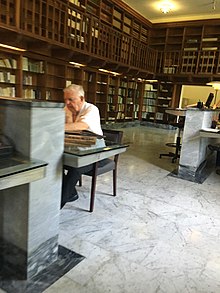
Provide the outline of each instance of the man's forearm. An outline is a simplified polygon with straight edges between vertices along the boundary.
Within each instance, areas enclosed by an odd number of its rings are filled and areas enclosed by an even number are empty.
[[[73,123],[65,123],[65,129],[66,131],[77,130],[84,130],[88,129],[88,125],[84,122],[75,122]]]

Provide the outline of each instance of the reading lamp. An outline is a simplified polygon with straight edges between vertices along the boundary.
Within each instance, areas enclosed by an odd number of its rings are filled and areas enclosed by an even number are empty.
[[[215,91],[214,104],[215,106],[216,104],[218,90],[220,90],[220,81],[212,81],[206,84],[209,85],[213,87]]]

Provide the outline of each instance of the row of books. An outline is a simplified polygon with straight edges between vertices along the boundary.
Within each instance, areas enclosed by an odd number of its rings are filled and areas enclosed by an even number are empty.
[[[144,98],[156,99],[157,97],[157,93],[155,92],[150,91],[146,91],[144,94]]]
[[[143,105],[142,108],[142,112],[149,112],[154,113],[155,111],[155,107],[153,106],[149,106]]]
[[[0,61],[0,67],[10,68],[15,69],[17,68],[17,60],[13,58],[1,58]]]
[[[152,99],[148,99],[143,101],[144,103],[144,105],[156,105],[156,100]]]
[[[44,62],[42,61],[33,61],[30,59],[26,57],[22,57],[22,67],[24,71],[27,71],[39,73],[44,73]]]
[[[10,73],[11,72],[5,71],[0,71],[0,82],[10,83],[15,84],[16,78],[16,76],[15,75]]]
[[[29,89],[24,89],[24,97],[27,99],[41,99],[42,97],[41,92],[37,90],[31,89],[27,88]]]
[[[15,94],[16,90],[15,92],[15,87],[0,87],[0,96],[11,97],[15,97]]]

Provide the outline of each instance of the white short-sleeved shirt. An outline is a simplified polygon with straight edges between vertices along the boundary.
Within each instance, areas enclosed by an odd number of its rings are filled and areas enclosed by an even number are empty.
[[[104,135],[103,134],[101,127],[99,110],[96,106],[90,103],[86,102],[85,101],[79,113],[76,118],[75,122],[84,122],[89,126],[88,130],[100,135]],[[73,123],[72,112],[66,107],[65,106],[66,116],[66,123]]]

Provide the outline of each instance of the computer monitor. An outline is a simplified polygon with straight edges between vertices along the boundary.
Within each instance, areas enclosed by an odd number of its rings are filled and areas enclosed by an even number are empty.
[[[210,93],[206,101],[205,106],[208,108],[210,108],[210,106],[214,97],[214,94],[212,93]]]

